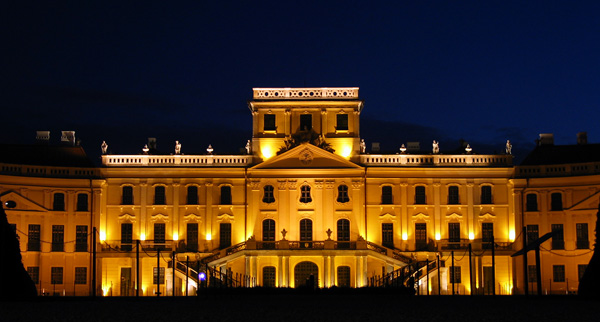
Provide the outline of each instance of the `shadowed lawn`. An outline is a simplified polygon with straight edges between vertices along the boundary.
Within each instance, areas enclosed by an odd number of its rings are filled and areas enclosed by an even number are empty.
[[[0,321],[237,321],[436,321],[588,321],[597,319],[599,301],[584,299],[573,296],[548,296],[544,297],[500,296],[495,297],[445,296],[416,297],[401,295],[385,290],[367,290],[298,292],[292,290],[270,291],[234,290],[230,291],[212,291],[197,297],[179,298],[79,298],[47,297],[29,301],[18,301],[0,302]]]

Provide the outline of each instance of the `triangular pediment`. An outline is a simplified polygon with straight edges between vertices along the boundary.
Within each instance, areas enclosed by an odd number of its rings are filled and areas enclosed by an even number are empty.
[[[6,212],[13,211],[17,211],[40,212],[47,212],[48,210],[34,201],[25,197],[18,193],[14,191],[8,191],[0,195],[0,199],[4,204],[8,201],[14,201],[17,205],[13,208],[8,208],[4,206]]]
[[[280,155],[275,156],[268,160],[253,167],[253,169],[285,169],[296,168],[300,169],[323,168],[343,168],[360,169],[361,167],[347,160],[340,156],[322,149],[311,144],[305,143]]]

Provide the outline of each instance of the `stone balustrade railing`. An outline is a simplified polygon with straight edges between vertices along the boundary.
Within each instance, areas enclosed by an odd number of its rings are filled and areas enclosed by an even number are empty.
[[[595,163],[566,164],[552,165],[519,166],[517,166],[515,173],[516,177],[542,177],[565,176],[590,175],[595,174],[600,174],[600,161]]]
[[[207,166],[230,167],[238,167],[245,166],[252,163],[253,155],[102,155],[102,164],[105,166],[116,166],[120,167],[131,166]]]
[[[26,165],[4,164],[0,164],[0,174],[21,176],[42,177],[62,177],[83,178],[100,177],[100,170],[93,168],[58,167],[46,166]]]
[[[512,166],[512,155],[422,155],[400,154],[383,155],[369,154],[364,154],[360,156],[360,163],[367,166]]]
[[[349,87],[347,88],[253,88],[253,95],[254,99],[358,99],[358,95],[359,87]]]

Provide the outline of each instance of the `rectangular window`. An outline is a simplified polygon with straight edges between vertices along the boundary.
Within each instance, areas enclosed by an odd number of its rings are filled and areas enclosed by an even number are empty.
[[[83,285],[87,284],[87,267],[75,267],[75,284],[78,284]]]
[[[393,204],[393,199],[392,186],[382,186],[381,203],[384,204]]]
[[[416,186],[415,189],[415,204],[426,204],[426,190],[425,186]]]
[[[154,240],[155,248],[165,249],[166,231],[166,224],[164,223],[154,223]]]
[[[165,205],[166,203],[166,196],[165,187],[163,186],[156,186],[155,189],[154,204],[157,205]]]
[[[35,266],[37,267],[27,267],[27,271],[34,284],[39,284],[39,267]]]
[[[62,193],[56,193],[54,194],[53,207],[53,211],[64,211],[65,209],[65,195]]]
[[[561,224],[552,224],[551,227],[553,233],[554,233],[552,237],[552,249],[560,250],[564,249],[564,238],[563,225]]]
[[[263,268],[263,287],[275,287],[276,285],[276,268],[273,266],[266,266],[264,267]]]
[[[536,265],[528,265],[528,282],[531,283],[536,283],[537,279],[537,269]]]
[[[163,267],[157,268],[159,267],[153,267],[153,284],[158,285],[166,284],[165,283],[165,268]]]
[[[578,282],[579,280],[580,282],[584,275],[588,265],[586,264],[579,264],[578,267]]]
[[[393,223],[382,223],[382,245],[386,247],[391,248],[393,249],[394,247]]]
[[[130,251],[132,249],[133,237],[132,231],[133,225],[130,223],[122,223],[121,226],[121,249],[126,251]]]
[[[427,232],[426,223],[415,223],[415,247],[417,251],[420,250],[425,249],[427,246]]]
[[[551,196],[551,211],[562,211],[563,209],[562,198],[562,194],[560,193],[552,193]]]
[[[53,225],[52,228],[52,249],[50,249],[54,252],[63,252],[64,250],[64,225]]]
[[[273,114],[265,114],[264,117],[264,131],[276,131],[276,116]]]
[[[579,249],[589,249],[588,225],[587,223],[586,223],[577,223],[576,226],[576,248]]]
[[[537,225],[527,225],[527,242],[528,244],[538,239],[539,237],[539,226]]]
[[[565,266],[563,265],[553,265],[553,282],[565,282]]]
[[[454,283],[457,284],[461,283],[461,266],[450,266],[450,283]]]
[[[337,286],[340,287],[345,287],[347,288],[351,286],[350,281],[351,281],[350,268],[349,266],[338,266],[337,271]]]
[[[485,249],[491,249],[493,240],[493,223],[482,223],[482,247]]]
[[[29,225],[28,232],[28,239],[27,250],[30,251],[40,251],[40,225]]]
[[[303,114],[301,115],[300,116],[300,131],[308,131],[312,129],[312,115],[310,114]]]
[[[459,194],[459,187],[457,186],[449,186],[448,189],[448,204],[458,204],[460,203]]]
[[[221,190],[220,203],[222,205],[231,205],[232,203],[232,197],[231,190],[231,186],[222,186],[220,190]]]
[[[481,189],[481,204],[492,204],[492,187],[490,186],[482,186]]]
[[[460,243],[461,238],[460,233],[460,223],[452,222],[453,223],[448,223],[449,241],[449,242],[454,243]]]
[[[63,284],[63,267],[51,267],[51,284],[55,285],[56,284]]]
[[[194,251],[192,252],[198,251],[198,223],[187,223],[187,250],[190,251]]]
[[[87,252],[88,250],[88,226],[83,225],[79,225],[77,226],[76,227],[76,236],[75,251],[78,252]]]
[[[348,131],[348,114],[337,114],[337,120],[336,130],[339,131]]]
[[[537,195],[532,193],[526,195],[526,211],[538,211]]]
[[[76,211],[88,211],[88,194],[84,193],[80,193],[78,194],[77,195],[77,202]]]
[[[131,186],[123,186],[122,189],[122,204],[125,205],[133,205],[133,187]]]
[[[196,186],[188,186],[187,189],[187,204],[190,205],[196,205],[199,203],[198,194],[198,187]]]
[[[220,247],[221,249],[226,248],[231,246],[231,223],[221,223],[220,226]]]

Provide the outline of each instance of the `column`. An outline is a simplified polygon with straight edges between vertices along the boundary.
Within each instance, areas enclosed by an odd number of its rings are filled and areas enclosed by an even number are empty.
[[[408,187],[407,189],[408,183],[402,182],[400,185],[401,194],[400,192],[401,202],[401,208],[399,222],[400,224],[402,244],[404,244],[404,249],[407,250],[409,229],[408,222],[409,222],[408,217]]]
[[[323,287],[329,287],[331,286],[330,281],[330,256],[323,256],[323,263],[324,261],[323,270]]]
[[[433,183],[434,189],[434,221],[433,219],[434,227],[434,237],[437,241],[441,236],[442,232],[441,225],[441,204],[440,206],[441,200],[440,189],[441,185],[438,181]]]
[[[147,220],[146,218],[147,214],[146,212],[147,200],[147,185],[146,181],[141,181],[140,184],[140,218],[138,226],[139,235],[139,239],[142,239],[141,235],[146,236],[146,227],[144,226]],[[135,203],[135,194],[134,196],[134,205]]]
[[[172,220],[172,225],[171,232],[173,239],[176,241],[184,237],[180,234],[179,219],[179,199],[180,185],[178,182],[174,182],[173,185],[173,197]],[[175,238],[175,234],[177,234],[177,239]]]
[[[467,215],[466,213],[467,221],[467,231],[469,238],[473,233],[473,236],[476,236],[478,230],[476,226],[475,228],[476,222],[474,218],[474,213],[473,208],[474,202],[473,189],[474,185],[472,182],[468,182],[466,186],[467,186]]]

